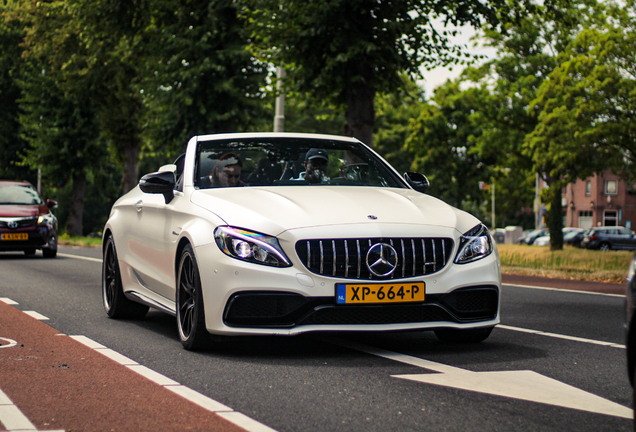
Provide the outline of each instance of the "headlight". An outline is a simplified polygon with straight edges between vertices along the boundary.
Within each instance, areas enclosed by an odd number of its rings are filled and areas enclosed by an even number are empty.
[[[493,248],[487,227],[483,224],[479,224],[461,236],[460,241],[459,250],[454,262],[458,264],[462,264],[472,262],[488,256],[492,252]]]
[[[38,217],[37,224],[40,225],[51,224],[52,222],[52,218],[49,216],[51,215],[41,215]]]
[[[292,265],[282,250],[276,238],[262,234],[228,226],[220,226],[215,231],[215,240],[220,249],[226,254],[232,257],[254,263],[280,267],[287,267]]]

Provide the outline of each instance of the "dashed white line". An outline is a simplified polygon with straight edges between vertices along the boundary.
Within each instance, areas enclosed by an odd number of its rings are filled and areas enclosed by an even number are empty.
[[[101,259],[95,258],[82,256],[80,255],[75,255],[69,254],[59,253],[56,255],[68,258],[73,258],[94,262],[102,263],[104,261]]]
[[[623,298],[626,296],[623,294],[619,294],[601,293],[590,291],[575,290],[571,289],[556,288],[537,286],[523,285],[506,283],[502,283],[502,286],[506,286],[522,288],[531,289],[551,291],[555,291],[575,293],[582,294],[596,295],[603,296],[616,297]]]
[[[572,336],[557,334],[553,333],[510,326],[500,324],[495,328],[498,328],[515,331],[533,334],[562,339],[599,345],[613,347],[617,348],[626,349],[625,345],[610,342],[600,341],[584,338]]]
[[[102,354],[153,382],[195,404],[224,418],[228,421],[251,432],[276,432],[275,430],[251,418],[224,405],[219,402],[181,384],[151,369],[146,367],[87,337],[82,335],[70,336],[70,337],[90,348]]]
[[[49,320],[49,318],[35,311],[22,311],[26,314],[36,319],[41,320]]]
[[[35,426],[19,409],[1,389],[0,391],[0,422],[8,432],[37,432],[37,428]],[[64,430],[57,430],[55,431],[48,431],[51,432],[64,432]]]
[[[18,303],[9,298],[5,297],[0,297],[0,301],[1,301],[9,305],[17,305]]]

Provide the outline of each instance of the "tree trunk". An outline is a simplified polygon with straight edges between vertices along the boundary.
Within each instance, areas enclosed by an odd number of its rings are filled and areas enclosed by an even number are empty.
[[[548,225],[550,236],[550,249],[553,250],[563,250],[563,234],[562,230],[563,226],[562,203],[561,189],[559,187],[553,194],[550,210],[548,214]]]
[[[139,179],[138,166],[141,143],[137,141],[125,148],[123,154],[123,167],[122,188],[124,193],[126,193],[134,188],[138,183]]]
[[[353,136],[369,146],[373,148],[373,135],[375,116],[374,100],[376,91],[367,85],[359,83],[346,90],[346,103],[347,105],[345,117],[347,123],[345,127],[345,135]]]
[[[82,222],[83,215],[85,187],[86,185],[86,174],[83,172],[73,174],[73,180],[71,199],[68,219],[66,222],[66,233],[70,236],[79,236],[83,235],[83,220]]]

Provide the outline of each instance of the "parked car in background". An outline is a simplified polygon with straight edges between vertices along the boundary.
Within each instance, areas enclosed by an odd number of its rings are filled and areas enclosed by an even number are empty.
[[[572,231],[565,235],[563,241],[564,241],[564,245],[570,245],[574,247],[580,248],[581,246],[581,242],[585,234],[588,230],[584,230],[582,229],[579,231]]]
[[[549,232],[547,235],[539,237],[534,241],[533,245],[538,246],[549,246],[550,244],[550,237]],[[570,233],[576,233],[585,231],[579,228],[566,227],[562,229],[564,240],[564,245],[565,243],[565,239],[566,235]]]
[[[614,249],[636,249],[636,235],[630,230],[623,227],[614,226],[610,227],[599,227],[593,228],[586,232],[581,242],[581,247],[591,249],[599,249],[603,251]]]
[[[429,182],[423,174],[407,173],[402,176],[370,148],[354,138],[323,135],[282,133],[199,135],[189,141],[184,156],[141,179],[139,185],[115,202],[103,232],[102,301],[110,318],[144,318],[149,306],[176,316],[177,333],[185,349],[197,349],[210,343],[208,335],[290,335],[320,331],[393,331],[432,330],[442,342],[479,342],[485,340],[500,320],[499,311],[501,286],[500,263],[496,245],[486,226],[475,217],[425,193]]]
[[[542,228],[544,229],[540,229],[531,231],[519,239],[518,244],[532,245],[537,238],[547,235],[549,231],[547,228]]]
[[[34,255],[37,249],[41,249],[45,258],[55,258],[57,251],[57,218],[51,213],[51,209],[57,207],[57,203],[51,199],[44,202],[36,190],[28,181],[0,181],[0,251],[22,251],[27,255]]]

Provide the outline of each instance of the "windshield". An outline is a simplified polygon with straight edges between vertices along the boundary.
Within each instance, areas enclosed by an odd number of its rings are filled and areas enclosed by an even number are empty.
[[[27,185],[5,185],[0,187],[0,205],[41,205],[42,201],[36,191],[31,187]]]
[[[381,160],[359,143],[327,139],[266,137],[207,141],[199,143],[195,184],[200,188],[235,186],[317,186],[321,185],[393,187],[406,187],[397,175]]]

